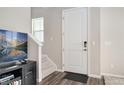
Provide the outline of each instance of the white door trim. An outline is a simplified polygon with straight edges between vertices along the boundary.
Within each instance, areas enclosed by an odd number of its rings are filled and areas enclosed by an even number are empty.
[[[80,9],[82,8],[70,8],[72,9],[67,9],[62,11],[62,71],[64,71],[64,62],[65,64],[64,59],[64,24],[63,26],[64,23],[64,19],[63,21],[64,17],[64,12],[66,11],[70,11],[76,9],[74,10]],[[86,57],[87,65],[87,76],[89,73],[89,68],[88,55],[89,51],[88,53],[88,45],[87,48],[87,59]],[[87,10],[87,43],[89,43],[88,40],[88,8],[85,8]],[[83,9],[84,9],[84,8],[83,8]]]

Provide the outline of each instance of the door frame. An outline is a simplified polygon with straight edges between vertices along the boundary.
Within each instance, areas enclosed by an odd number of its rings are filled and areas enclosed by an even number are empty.
[[[64,55],[65,57],[64,52],[64,13],[65,11],[69,11],[73,10],[82,9],[82,8],[73,8],[69,9],[66,9],[62,11],[62,72],[66,71],[64,69],[64,62],[65,64],[64,59]],[[89,75],[89,66],[88,57],[89,53],[88,55],[89,51],[88,53],[89,47],[88,45],[87,47],[87,56],[86,54],[87,58],[86,57],[87,65],[87,75]],[[88,40],[88,8],[84,7],[83,8],[83,9],[86,9],[87,13],[87,33],[86,31],[87,35],[87,43],[89,43]],[[83,56],[83,55],[82,54],[82,56]]]

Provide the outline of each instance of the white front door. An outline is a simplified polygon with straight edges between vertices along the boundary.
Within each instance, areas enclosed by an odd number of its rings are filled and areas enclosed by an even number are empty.
[[[71,9],[65,10],[63,12],[63,37],[62,35],[63,39],[63,65],[64,71],[67,71],[76,73],[87,74],[88,70],[87,72],[87,8],[75,8]]]

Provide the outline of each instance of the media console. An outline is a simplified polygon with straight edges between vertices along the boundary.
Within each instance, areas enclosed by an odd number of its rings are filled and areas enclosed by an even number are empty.
[[[10,66],[0,68],[0,85],[35,85],[36,83],[36,62],[34,61],[28,61],[24,64],[17,64]]]

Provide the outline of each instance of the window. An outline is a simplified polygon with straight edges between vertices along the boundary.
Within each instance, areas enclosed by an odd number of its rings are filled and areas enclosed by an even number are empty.
[[[44,18],[42,17],[38,18],[36,18],[32,19],[32,33],[37,40],[41,42],[44,42]]]

